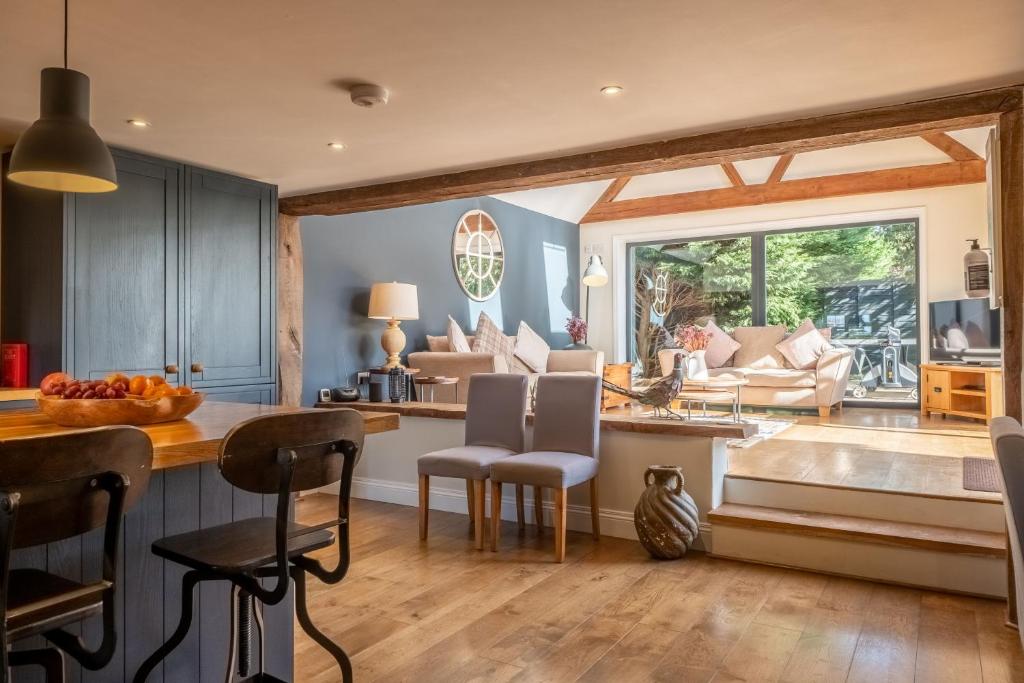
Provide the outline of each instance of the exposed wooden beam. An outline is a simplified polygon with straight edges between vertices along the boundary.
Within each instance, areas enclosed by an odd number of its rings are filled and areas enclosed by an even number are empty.
[[[795,155],[793,154],[782,154],[779,158],[765,183],[771,184],[775,184],[781,181],[793,160]]]
[[[733,187],[739,187],[745,186],[746,184],[742,176],[732,162],[726,162],[720,165]]]
[[[289,197],[280,200],[280,211],[289,215],[342,214],[454,199],[724,163],[732,161],[823,149],[870,141],[922,135],[926,133],[993,124],[1001,113],[1020,108],[1023,94],[1019,86],[974,93],[865,110],[687,136],[664,141],[433,176]]]
[[[862,172],[737,187],[691,192],[618,201],[594,207],[581,222],[596,222],[655,216],[792,201],[985,182],[985,166],[983,161],[969,161]]]
[[[279,371],[278,376],[279,387],[278,398],[280,405],[301,406],[303,355],[303,262],[299,218],[280,214],[278,221],[277,276],[277,329]]]
[[[605,204],[613,202],[632,178],[631,176],[624,176],[619,178],[614,179],[588,211],[587,216],[596,207]]]
[[[945,153],[952,159],[956,161],[967,161],[980,160],[982,157],[966,146],[944,132],[925,133],[921,137],[926,141]]]

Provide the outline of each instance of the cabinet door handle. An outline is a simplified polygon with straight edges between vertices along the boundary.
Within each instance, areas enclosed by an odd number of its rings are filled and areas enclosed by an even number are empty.
[[[164,369],[166,373],[171,374],[175,374],[179,372],[179,367],[175,364],[167,364]]]
[[[195,362],[191,364],[191,372],[196,373],[202,373],[204,369],[202,363]]]
[[[940,387],[934,387],[933,390],[934,393],[942,393],[942,388]]]

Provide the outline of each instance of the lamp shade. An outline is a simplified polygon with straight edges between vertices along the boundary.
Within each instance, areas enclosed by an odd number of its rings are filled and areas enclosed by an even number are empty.
[[[80,72],[62,68],[44,68],[41,74],[40,117],[18,140],[12,152],[8,176],[11,181],[36,188],[66,192],[88,193],[107,192],[117,189],[116,170],[109,150],[90,124],[90,85],[88,76]]]
[[[368,311],[368,318],[375,319],[418,320],[418,306],[417,289],[415,285],[403,283],[392,282],[390,283],[377,283],[372,285]]]
[[[585,271],[582,277],[582,283],[588,287],[601,287],[608,283],[608,274],[599,255],[592,255]]]

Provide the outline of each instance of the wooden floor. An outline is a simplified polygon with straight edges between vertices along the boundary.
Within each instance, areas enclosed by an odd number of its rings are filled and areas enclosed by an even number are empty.
[[[824,681],[954,683],[1024,681],[1024,660],[1016,632],[1004,627],[1002,603],[710,558],[697,553],[675,562],[651,561],[636,542],[607,537],[596,543],[589,535],[570,532],[566,564],[553,564],[551,530],[539,538],[533,525],[520,535],[513,524],[505,524],[499,553],[474,551],[465,515],[431,512],[431,536],[425,544],[418,542],[415,508],[356,500],[352,512],[352,568],[346,580],[331,588],[312,582],[310,602],[313,619],[351,654],[358,683],[377,681],[588,681],[631,682]],[[341,680],[333,661],[296,627],[296,680],[304,683]],[[327,518],[337,499],[320,495],[298,502],[298,519],[311,523]]]
[[[965,490],[962,486],[962,458],[966,456],[993,457],[986,426],[979,422],[951,418],[923,417],[917,410],[873,408],[846,408],[842,414],[835,412],[827,419],[807,413],[754,415],[748,416],[796,420],[796,424],[775,436],[745,449],[730,449],[728,474],[732,475],[759,478],[963,498],[998,500],[1000,494]]]

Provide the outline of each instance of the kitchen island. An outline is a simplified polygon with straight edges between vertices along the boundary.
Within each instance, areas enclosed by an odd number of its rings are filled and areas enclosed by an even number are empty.
[[[254,494],[232,488],[220,475],[216,462],[220,443],[233,425],[253,417],[295,411],[288,407],[233,403],[207,402],[186,420],[142,427],[154,442],[153,472],[148,491],[137,506],[128,513],[123,525],[118,588],[117,649],[113,661],[100,672],[83,671],[69,658],[70,681],[120,683],[131,678],[144,659],[158,647],[179,621],[181,579],[184,571],[180,566],[165,562],[150,553],[151,543],[161,537],[251,517],[274,515],[275,496]],[[229,637],[229,597],[227,585],[210,582],[201,586],[196,604],[196,621],[186,639],[149,678],[150,682],[223,681],[226,675]],[[100,578],[102,528],[85,535],[51,544],[18,550],[14,555],[14,567],[39,568],[86,583]],[[285,680],[293,679],[293,601],[291,597],[266,610],[267,671]],[[53,424],[38,409],[0,412],[0,440],[73,431]],[[362,413],[367,435],[397,430],[400,418],[396,413]],[[83,634],[90,645],[97,643],[102,630],[97,618],[83,624]],[[42,681],[41,673],[27,669],[18,672],[18,681]],[[36,646],[42,641],[31,639],[21,646]]]

